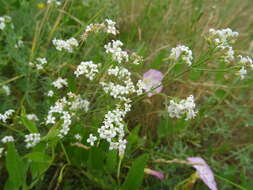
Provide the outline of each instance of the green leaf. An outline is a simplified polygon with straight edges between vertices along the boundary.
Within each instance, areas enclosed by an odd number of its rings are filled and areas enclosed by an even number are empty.
[[[21,120],[24,126],[28,129],[30,133],[38,133],[38,130],[35,123],[32,121],[27,119],[27,117],[26,112],[24,107],[22,105],[21,112]]]
[[[40,152],[33,152],[28,154],[24,157],[27,158],[35,162],[46,163],[50,163],[51,159],[49,156],[44,153]]]
[[[21,158],[16,150],[14,144],[9,142],[8,147],[6,159],[6,166],[9,176],[8,186],[6,183],[6,187],[11,185],[12,186],[18,189],[21,186],[25,183],[26,175],[26,166],[24,162]]]
[[[138,190],[142,182],[144,175],[144,169],[148,160],[148,156],[149,155],[145,154],[136,159],[133,164],[128,173],[123,185],[122,186],[122,190]]]

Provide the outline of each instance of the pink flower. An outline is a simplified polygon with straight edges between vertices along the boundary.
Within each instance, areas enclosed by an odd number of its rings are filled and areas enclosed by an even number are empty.
[[[163,173],[162,173],[158,171],[147,168],[145,168],[144,171],[145,173],[150,175],[154,176],[159,179],[162,180],[164,179],[164,177]]]
[[[215,181],[213,172],[212,171],[206,162],[200,157],[190,157],[186,159],[192,163],[194,168],[196,169],[199,176],[204,183],[208,186],[210,190],[217,190],[217,186]]]
[[[157,93],[161,92],[161,91],[163,87],[161,84],[161,82],[163,78],[163,73],[160,72],[160,71],[152,69],[150,69],[150,70],[144,73],[143,76],[143,89],[147,92],[152,90],[152,92],[149,92],[148,95],[150,97]],[[157,87],[158,86],[160,87]],[[158,88],[155,88],[156,87]],[[154,88],[156,89],[153,89]]]

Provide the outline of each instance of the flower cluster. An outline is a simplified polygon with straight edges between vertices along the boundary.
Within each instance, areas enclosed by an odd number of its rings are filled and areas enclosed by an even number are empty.
[[[130,111],[131,107],[130,102],[126,102],[128,103],[125,103],[123,108],[121,108],[119,104],[118,106],[119,107],[115,109],[107,112],[104,119],[103,124],[98,130],[99,136],[101,139],[105,139],[110,145],[109,150],[115,149],[119,150],[119,155],[123,155],[126,147],[127,142],[124,138],[125,135],[124,126],[123,120],[127,113]]]
[[[6,121],[15,111],[12,109],[10,109],[5,112],[6,113],[0,114],[0,121],[4,122],[5,124],[6,122]]]
[[[58,79],[53,82],[52,83],[53,86],[59,89],[63,88],[65,85],[67,88],[68,85],[67,80],[60,77]]]
[[[41,138],[41,137],[39,133],[30,133],[32,134],[25,135],[26,148],[31,148],[35,146],[40,142]]]
[[[85,74],[85,75],[89,80],[93,80],[95,76],[98,72],[98,67],[99,65],[93,63],[93,61],[88,61],[86,62],[81,62],[78,66],[75,72],[73,73],[77,76],[75,77],[79,77],[81,75]]]
[[[6,16],[1,16],[0,19],[0,30],[4,30],[7,24],[11,22],[11,18],[12,17],[8,16],[4,15]]]
[[[95,32],[95,33],[100,31],[101,30],[109,34],[111,34],[115,35],[119,33],[117,29],[116,28],[116,22],[113,21],[109,19],[106,19],[103,23],[99,23],[93,24],[88,25],[85,30],[81,37],[82,40],[86,40],[88,37],[90,33]]]
[[[14,142],[14,140],[13,136],[6,136],[2,138],[1,141],[1,142],[5,144],[5,143]]]
[[[122,67],[114,66],[116,67],[108,69],[108,76],[113,76],[117,78],[122,84],[117,84],[113,82],[100,82],[101,86],[102,86],[104,91],[109,94],[114,98],[117,98],[121,100],[125,100],[127,95],[131,94],[136,92],[134,84],[131,79],[131,74],[126,68]]]
[[[223,49],[230,47],[235,41],[239,34],[240,33],[236,32],[233,31],[229,28],[225,29],[221,29],[221,30],[210,29],[209,31],[208,40],[209,40],[217,47]]]
[[[173,100],[170,100],[170,104],[167,109],[170,117],[173,118],[180,118],[184,116],[186,116],[186,120],[188,120],[194,118],[196,115],[197,111],[194,110],[196,106],[194,102],[194,98],[193,95],[191,95],[185,99],[182,100],[178,103]]]
[[[238,63],[240,67],[240,71],[239,69],[238,74],[239,74],[241,79],[244,79],[246,74],[247,74],[247,70],[246,68],[250,67],[253,71],[253,63],[252,59],[248,56],[244,57],[241,55],[239,55],[238,58],[239,58],[239,62]]]
[[[34,64],[33,62],[29,62],[29,65],[32,66],[36,67],[37,70],[42,70],[43,69],[45,64],[47,64],[47,62],[46,58],[42,58],[40,57],[36,59],[36,63]]]
[[[90,103],[88,101],[81,98],[80,95],[77,95],[70,92],[69,94],[68,92],[68,99],[65,97],[62,98],[57,100],[53,106],[51,106],[46,119],[46,124],[55,124],[56,122],[57,116],[58,118],[58,120],[61,121],[61,128],[58,135],[61,139],[62,138],[67,135],[70,129],[71,128],[69,128],[72,122],[71,120],[74,115],[74,112],[72,112],[79,109],[83,109],[86,113],[88,111]]]
[[[127,52],[122,50],[121,46],[123,46],[123,43],[119,40],[112,40],[112,42],[110,42],[103,47],[106,49],[106,53],[108,53],[112,55],[113,60],[119,62],[117,63],[122,63],[123,61],[128,62],[129,58],[128,54]]]
[[[58,6],[60,6],[62,4],[61,1],[57,0],[47,0],[47,4],[54,4]]]
[[[78,41],[74,38],[73,37],[67,40],[54,39],[53,40],[52,42],[54,46],[55,46],[58,51],[66,50],[67,51],[71,53],[72,53],[74,48],[77,47],[78,47],[79,44]]]
[[[181,60],[190,66],[192,65],[193,55],[192,57],[192,52],[189,48],[189,47],[182,45],[178,45],[177,47],[173,48],[172,49],[170,54],[170,58],[175,61]]]

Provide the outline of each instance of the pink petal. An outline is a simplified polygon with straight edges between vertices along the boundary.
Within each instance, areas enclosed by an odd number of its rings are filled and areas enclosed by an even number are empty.
[[[190,157],[186,159],[192,163],[194,168],[196,169],[198,174],[202,180],[209,188],[209,189],[213,190],[217,190],[217,187],[213,173],[211,169],[205,161],[200,157]],[[195,163],[197,164],[194,164]]]
[[[146,83],[147,87],[145,89],[146,92],[151,90],[153,88],[157,86],[159,87],[153,90],[153,92],[149,92],[148,95],[150,97],[154,95],[156,93],[160,93],[162,90],[163,86],[162,86],[158,86],[161,85],[160,84],[163,78],[163,73],[160,72],[160,71],[152,69],[150,69],[150,70],[144,73],[143,76],[143,81],[150,81]]]
[[[164,174],[158,171],[147,168],[145,168],[144,171],[145,173],[150,175],[154,176],[159,179],[162,180],[164,179]]]

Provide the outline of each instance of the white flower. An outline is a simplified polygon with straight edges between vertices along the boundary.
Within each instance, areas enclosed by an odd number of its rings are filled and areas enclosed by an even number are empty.
[[[243,65],[239,71],[239,74],[241,78],[242,81],[244,79],[246,74],[247,74],[247,71]]]
[[[0,19],[0,30],[4,30],[7,24],[11,22],[11,18],[12,17],[8,16],[4,15],[6,16],[1,16]]]
[[[81,98],[80,95],[75,95],[74,100],[73,98],[73,102],[72,100],[69,105],[70,105],[70,110],[76,110],[83,109],[86,113],[89,109],[90,102],[86,100]]]
[[[234,60],[234,51],[232,47],[228,47],[227,49],[228,49],[224,56],[224,61],[228,63],[229,63],[229,62]]]
[[[34,114],[28,114],[26,115],[28,120],[38,121],[39,120],[37,116]]]
[[[2,138],[1,142],[5,144],[6,143],[10,142],[14,142],[14,140],[13,136],[6,136]]]
[[[192,51],[189,49],[190,48],[183,45],[179,45],[175,48],[172,48],[170,55],[170,58],[175,61],[179,61],[177,60],[181,59],[190,66],[192,65],[193,56],[192,55]]]
[[[9,86],[5,85],[3,85],[2,88],[8,97],[10,94],[10,90]]]
[[[53,86],[59,89],[63,88],[63,87],[68,85],[67,80],[60,77],[52,83]]]
[[[67,40],[53,39],[53,41],[52,42],[54,46],[55,46],[58,51],[66,50],[67,51],[71,53],[73,52],[73,48],[75,47],[79,47],[77,46],[79,45],[77,40],[75,38],[71,38]]]
[[[47,4],[52,4],[50,3],[55,4],[58,6],[60,6],[62,4],[61,1],[57,0],[47,0]]]
[[[247,65],[252,66],[253,62],[251,58],[248,56],[244,57],[241,55],[238,56],[240,60],[239,59],[239,63],[246,66]]]
[[[110,19],[105,19],[106,31],[107,33],[111,34],[116,35],[118,32],[115,26],[116,24],[116,22],[115,22]]]
[[[91,144],[90,145],[90,146],[94,146],[94,144],[97,139],[97,137],[95,136],[92,135],[94,134],[90,134],[88,140],[87,138],[87,143]]]
[[[75,77],[79,77],[79,76],[84,74],[89,80],[93,80],[96,75],[98,72],[98,65],[93,63],[92,61],[89,61],[85,62],[81,62],[79,66],[78,64],[77,70],[73,73],[77,76]]]
[[[117,40],[112,40],[112,42],[110,42],[103,47],[106,49],[106,53],[108,53],[112,55],[113,60],[119,62],[117,63],[122,63],[123,61],[128,62],[129,58],[129,57],[126,51],[123,51],[121,48],[122,45],[123,47],[123,43],[121,41]]]
[[[1,147],[0,150],[0,158],[1,158],[4,151],[4,148]]]
[[[6,122],[6,121],[15,111],[12,109],[8,110],[3,114],[0,114],[0,121],[4,122],[5,124]]]
[[[49,90],[47,94],[47,96],[52,97],[54,94],[55,93],[51,90]]]
[[[180,118],[185,115],[187,120],[194,118],[196,115],[197,111],[195,111],[195,108],[196,106],[194,102],[194,98],[193,95],[191,95],[185,99],[182,100],[178,103],[177,104],[174,100],[170,100],[170,104],[167,109],[168,112],[170,117],[172,118],[177,117],[175,118]]]
[[[16,44],[13,46],[16,48],[20,48],[24,46],[24,42],[22,40],[18,40]]]
[[[82,140],[82,136],[81,138],[80,134],[75,134],[75,136],[74,136],[77,141],[81,141]]]
[[[38,133],[32,133],[28,135],[25,135],[26,148],[30,148],[35,146],[40,142],[41,138],[40,134]]]

